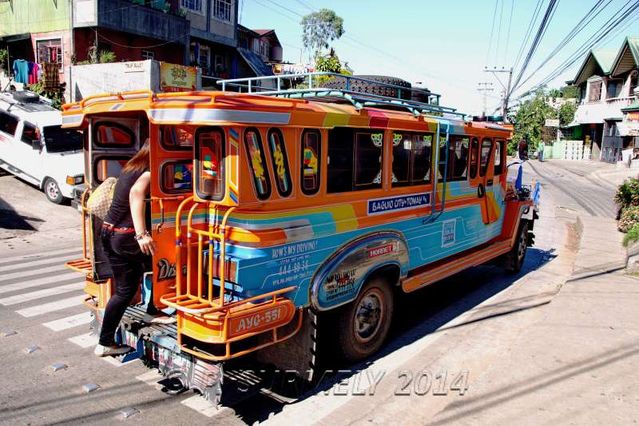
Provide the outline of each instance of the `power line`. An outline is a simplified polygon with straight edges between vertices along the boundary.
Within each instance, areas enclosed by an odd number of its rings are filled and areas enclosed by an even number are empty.
[[[497,38],[496,46],[495,51],[495,57],[494,64],[498,63],[499,57],[499,48],[501,40],[501,32],[503,17],[503,12],[505,0],[501,0],[501,4],[499,16],[499,20]]]
[[[529,39],[532,34],[532,30],[536,24],[537,18],[541,10],[541,6],[543,5],[544,0],[538,0],[537,4],[532,17],[530,21],[527,29],[522,43],[520,47],[515,60],[513,64],[513,68],[517,68],[517,67],[522,56],[526,46],[528,43]]]
[[[508,50],[510,37],[512,21],[514,9],[514,0],[511,0],[510,17],[509,15],[508,27],[505,46],[504,53],[504,62],[505,64],[508,58]]]
[[[495,5],[494,9],[492,22],[491,27],[491,31],[489,39],[489,43],[488,48],[486,54],[486,62],[487,64],[489,62],[489,58],[492,46],[494,30],[496,18],[496,13],[499,0],[495,0]]]

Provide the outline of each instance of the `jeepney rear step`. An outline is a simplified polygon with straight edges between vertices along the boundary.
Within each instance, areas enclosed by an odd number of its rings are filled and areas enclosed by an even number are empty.
[[[68,261],[65,264],[66,267],[72,270],[86,274],[90,274],[92,271],[92,264],[90,259],[84,258]]]

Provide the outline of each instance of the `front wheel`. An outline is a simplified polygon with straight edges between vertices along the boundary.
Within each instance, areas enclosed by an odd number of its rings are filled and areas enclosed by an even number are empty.
[[[523,220],[519,227],[517,238],[513,247],[509,253],[505,256],[505,266],[507,271],[514,274],[518,273],[520,271],[524,261],[528,244],[528,220]]]
[[[357,361],[368,357],[378,351],[384,342],[388,334],[394,309],[393,292],[386,280],[379,278],[374,278],[367,282],[361,290],[357,299],[346,307],[339,315],[338,335],[341,348],[345,357],[351,361]]]
[[[57,204],[61,204],[64,200],[64,198],[61,192],[57,182],[51,178],[47,178],[44,183],[43,188],[45,194],[48,200],[52,202]]]

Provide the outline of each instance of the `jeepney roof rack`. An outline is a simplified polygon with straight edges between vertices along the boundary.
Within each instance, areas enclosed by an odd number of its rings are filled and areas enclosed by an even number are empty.
[[[260,95],[311,100],[322,102],[350,103],[358,109],[366,107],[372,107],[407,110],[416,116],[425,115],[436,115],[464,120],[467,114],[459,112],[454,108],[428,103],[432,100],[439,99],[440,95],[433,93],[426,89],[406,87],[366,78],[329,72],[311,72],[296,74],[283,74],[268,76],[217,80],[223,92],[229,90]],[[410,98],[416,96],[422,99],[427,99],[427,103],[404,98]],[[372,87],[374,92],[368,91],[361,91],[363,87]],[[374,93],[380,92],[385,94]]]

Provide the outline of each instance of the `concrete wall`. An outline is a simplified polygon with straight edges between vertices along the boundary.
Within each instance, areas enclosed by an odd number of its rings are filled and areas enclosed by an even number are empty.
[[[148,89],[157,91],[159,87],[159,68],[155,73],[155,79],[153,75],[154,62],[158,66],[158,62],[148,61],[126,62],[103,64],[80,65],[70,67],[69,81],[71,88],[70,96],[66,97],[72,102],[79,101],[89,96],[102,93],[115,93],[124,91]]]
[[[68,0],[40,0],[38,1],[16,0],[5,2],[0,2],[0,36],[12,35],[26,33],[41,33],[62,30],[70,29],[70,9]]]

